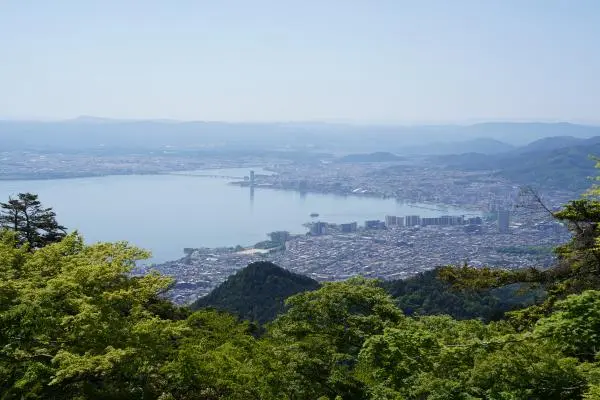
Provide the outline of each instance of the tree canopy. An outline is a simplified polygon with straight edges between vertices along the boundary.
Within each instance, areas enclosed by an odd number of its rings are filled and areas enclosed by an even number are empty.
[[[289,297],[285,311],[262,330],[227,313],[206,309],[193,312],[172,304],[162,297],[172,281],[155,274],[135,278],[128,274],[135,262],[148,254],[125,243],[85,245],[77,233],[32,252],[20,246],[15,232],[3,231],[0,237],[0,399],[311,399],[593,399],[600,392],[600,366],[596,358],[600,343],[600,291],[587,290],[555,302],[554,310],[527,329],[518,330],[505,321],[486,323],[479,320],[456,320],[448,316],[405,316],[379,282],[360,278],[326,284],[317,289]]]
[[[39,248],[51,243],[57,242],[65,236],[66,228],[58,224],[56,220],[56,215],[51,208],[44,208],[39,200],[37,195],[29,193],[19,193],[17,198],[9,198],[8,202],[4,203],[0,203],[0,228],[8,229],[17,233],[17,240],[21,245],[26,244],[31,248]]]

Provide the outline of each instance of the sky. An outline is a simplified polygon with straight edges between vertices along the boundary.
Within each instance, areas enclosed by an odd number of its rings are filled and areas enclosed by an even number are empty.
[[[233,121],[338,121],[368,123],[419,123],[476,122],[490,120],[600,122],[600,1],[594,0],[247,0],[35,0],[0,0],[0,118],[66,119],[86,115],[114,118]]]

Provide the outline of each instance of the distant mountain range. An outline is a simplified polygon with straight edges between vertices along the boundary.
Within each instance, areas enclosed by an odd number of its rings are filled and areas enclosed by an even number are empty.
[[[600,136],[584,139],[563,136],[559,137],[541,139],[507,153],[493,155],[478,153],[471,153],[436,157],[434,161],[447,165],[448,167],[469,170],[492,170],[498,175],[517,183],[538,186],[545,189],[564,189],[580,191],[589,187],[591,183],[589,177],[598,175],[598,171],[594,167],[596,162],[590,157],[600,155]]]
[[[519,148],[515,149],[515,152],[519,153],[523,153],[541,151],[549,151],[562,148],[583,145],[587,143],[594,143],[598,141],[598,137],[593,137],[589,139],[578,138],[571,136],[554,136],[556,137],[551,137],[539,139]]]
[[[486,155],[497,155],[501,157],[537,152],[550,151],[570,147],[592,146],[600,142],[600,136],[588,138],[578,138],[571,136],[559,136],[539,139],[522,146],[516,146],[493,139],[479,138],[466,141],[433,143],[426,146],[407,147],[398,152],[399,154],[428,155],[471,155],[475,154]],[[337,159],[341,162],[373,162],[398,161],[406,159],[390,152],[375,152],[373,153],[360,153],[347,155]]]
[[[522,146],[539,139],[558,136],[562,137],[587,138],[600,135],[600,127],[563,123],[487,123],[464,126],[452,125],[408,126],[332,124],[324,123],[260,123],[184,122],[168,120],[117,120],[85,116],[73,120],[49,122],[27,121],[0,121],[0,148],[4,150],[26,150],[61,151],[95,149],[129,149],[133,150],[231,148],[272,150],[277,149],[311,149],[323,152],[346,153],[367,153],[385,151],[397,154],[444,154],[474,152],[493,154],[511,150],[512,146]]]
[[[546,189],[582,190],[590,185],[588,177],[596,174],[590,155],[600,155],[600,127],[563,123],[488,123],[465,126],[372,126],[314,123],[252,123],[184,122],[165,120],[134,121],[105,119],[85,116],[74,120],[53,122],[19,121],[0,121],[0,151],[78,152],[91,151],[107,154],[125,154],[147,152],[190,152],[195,157],[210,153],[225,157],[235,157],[239,155],[266,156],[275,154],[279,158],[306,160],[331,159],[341,162],[387,162],[402,161],[406,155],[426,155],[432,162],[463,170],[489,170],[518,184],[531,184]]]
[[[474,152],[485,154],[495,154],[507,152],[515,150],[516,146],[491,138],[476,138],[470,140],[451,142],[441,142],[433,143],[421,146],[407,147],[400,152],[403,154],[440,155],[447,154],[458,154]]]

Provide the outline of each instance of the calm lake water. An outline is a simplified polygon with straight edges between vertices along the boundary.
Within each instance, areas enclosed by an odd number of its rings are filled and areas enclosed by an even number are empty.
[[[301,225],[311,220],[310,213],[317,212],[321,221],[337,223],[357,221],[360,225],[367,219],[384,219],[385,215],[406,215],[437,216],[445,213],[457,215],[470,212],[451,208],[444,212],[425,209],[388,199],[314,194],[302,194],[295,192],[255,188],[252,195],[250,188],[229,185],[229,179],[183,175],[130,175],[54,180],[0,181],[0,202],[20,192],[38,193],[43,204],[54,208],[59,222],[71,229],[77,229],[88,242],[126,240],[153,253],[153,262],[158,262],[180,258],[184,247],[248,246],[266,239],[268,231],[287,230],[293,233],[305,233],[306,229]],[[223,170],[196,171],[185,174],[205,174],[241,177],[249,174],[249,169],[227,169]],[[267,173],[256,168],[256,173]]]

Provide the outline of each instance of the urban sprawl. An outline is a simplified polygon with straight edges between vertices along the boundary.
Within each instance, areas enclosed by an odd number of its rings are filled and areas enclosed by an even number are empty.
[[[230,275],[254,261],[268,260],[294,272],[304,274],[320,281],[338,280],[358,275],[381,279],[401,279],[438,266],[449,265],[489,266],[511,268],[549,265],[554,259],[552,248],[570,238],[567,230],[510,183],[472,174],[466,179],[464,172],[439,170],[435,173],[415,170],[415,174],[380,174],[382,166],[354,166],[350,168],[341,168],[334,174],[322,167],[320,173],[310,174],[307,170],[313,166],[286,166],[272,167],[274,175],[259,175],[252,172],[242,181],[232,183],[255,189],[280,189],[343,193],[348,195],[408,197],[416,201],[458,206],[474,210],[470,215],[444,215],[440,208],[440,215],[435,217],[414,215],[396,216],[383,214],[381,220],[356,221],[336,224],[318,219],[318,214],[307,216],[307,234],[292,235],[285,231],[269,233],[271,239],[251,247],[197,248],[185,249],[185,256],[178,260],[139,269],[138,273],[146,273],[148,269],[156,269],[177,279],[170,296],[177,303],[187,303],[207,293]],[[555,207],[565,197],[565,193],[554,193],[544,199],[546,207]],[[433,184],[434,179],[439,178],[444,175],[443,186]],[[458,185],[446,179],[450,175],[461,181]],[[417,185],[416,176],[421,178],[421,186]],[[393,190],[389,187],[403,188]]]

